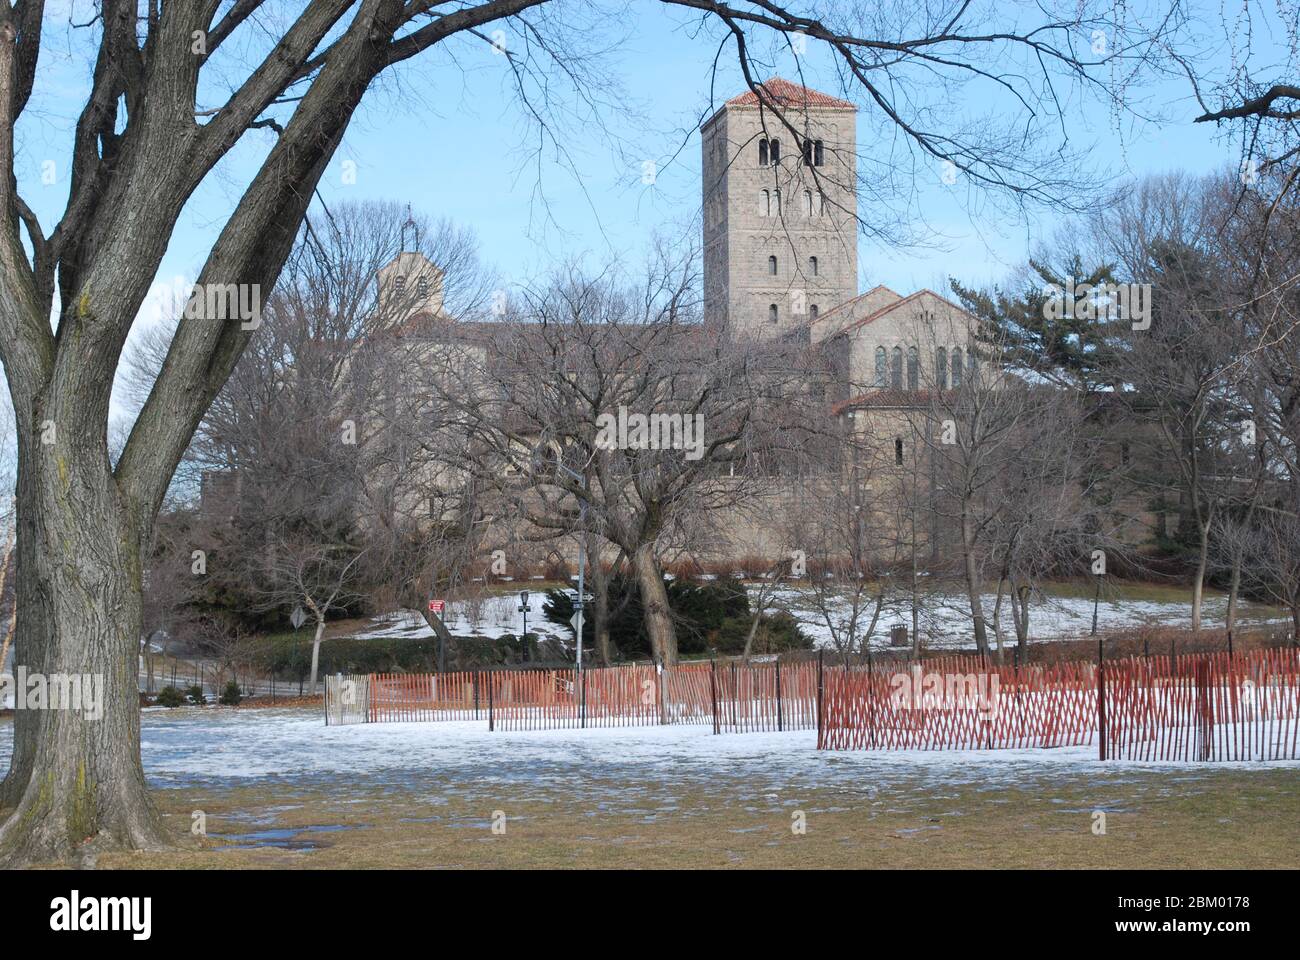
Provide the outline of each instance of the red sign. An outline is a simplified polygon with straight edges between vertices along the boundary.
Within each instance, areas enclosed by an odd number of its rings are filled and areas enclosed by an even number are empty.
[[[428,606],[430,612],[438,614],[442,614],[445,609],[445,601],[441,600],[430,600]]]

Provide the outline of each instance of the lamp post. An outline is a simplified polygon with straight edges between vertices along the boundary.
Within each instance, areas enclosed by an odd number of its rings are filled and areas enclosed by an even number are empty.
[[[525,661],[529,659],[528,650],[527,631],[527,624],[529,593],[526,589],[519,593],[520,599],[520,605],[518,609],[523,615],[523,628],[521,638],[522,649]]]

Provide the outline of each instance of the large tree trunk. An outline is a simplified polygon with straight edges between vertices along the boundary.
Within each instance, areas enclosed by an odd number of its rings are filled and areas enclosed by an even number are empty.
[[[0,803],[16,807],[0,829],[0,863],[8,865],[65,857],[96,837],[134,849],[161,847],[166,841],[166,833],[146,790],[140,755],[138,659],[142,620],[142,545],[147,543],[149,519],[131,515],[110,472],[106,454],[71,448],[82,440],[65,432],[48,446],[21,424],[17,517],[19,526],[18,615],[14,663],[32,673],[74,676],[89,678],[98,698],[95,709],[17,709],[13,758],[0,795]]]
[[[599,550],[600,544],[598,539],[594,534],[588,533],[586,541],[586,554],[588,566],[588,577],[593,597],[593,617],[592,626],[596,654],[602,666],[608,666],[611,659],[610,642],[609,577],[602,562]]]
[[[1226,618],[1226,630],[1230,632],[1234,629],[1238,611],[1243,559],[1243,550],[1239,548],[1234,551]]]
[[[633,557],[633,563],[640,591],[646,627],[654,653],[666,665],[676,664],[678,657],[677,643],[662,572],[655,556],[653,542],[640,545]]]
[[[984,656],[988,655],[988,644],[985,621],[982,605],[982,584],[978,565],[974,551],[974,536],[968,511],[963,507],[961,518],[961,530],[963,545],[963,551],[968,597],[970,605],[977,649]]]
[[[1201,627],[1204,584],[1208,563],[1209,524],[1198,522],[1198,558],[1193,587],[1192,616],[1192,633],[1198,633]]]
[[[319,650],[326,624],[324,619],[320,618],[317,622],[313,641],[311,662],[310,689],[311,695],[315,696],[317,692],[319,657]]]

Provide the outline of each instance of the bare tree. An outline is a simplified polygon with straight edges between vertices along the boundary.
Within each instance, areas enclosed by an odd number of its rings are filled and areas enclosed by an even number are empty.
[[[504,62],[529,115],[540,122],[542,144],[562,145],[554,89],[573,82],[599,114],[605,103],[605,31],[568,29],[579,14],[544,0],[479,0],[448,10],[421,0],[311,0],[295,15],[271,17],[260,0],[209,0],[145,5],[109,0],[72,41],[95,62],[72,140],[68,202],[59,223],[47,230],[20,192],[14,161],[16,130],[37,82],[40,51],[55,22],[35,0],[0,5],[0,207],[6,220],[0,266],[0,348],[18,426],[18,657],[31,668],[51,673],[74,669],[108,677],[103,719],[94,723],[64,711],[34,711],[17,718],[13,758],[0,798],[14,812],[0,829],[0,856],[9,861],[61,856],[88,838],[136,848],[160,845],[167,837],[146,792],[140,759],[138,702],[131,676],[141,625],[141,579],[154,519],[192,436],[252,337],[252,301],[274,287],[314,193],[354,114],[379,76],[430,48],[480,43],[491,23],[515,32]],[[978,184],[1018,199],[1051,201],[1072,195],[1064,158],[1052,145],[1066,136],[1059,82],[1111,100],[1123,98],[1101,79],[1113,64],[1142,62],[1168,46],[1177,17],[1164,18],[1155,32],[1110,15],[1108,4],[1074,3],[1001,24],[966,6],[918,20],[911,3],[866,13],[850,7],[818,17],[777,5],[741,10],[713,0],[664,0],[666,6],[695,10],[732,45],[747,83],[757,87],[751,35],[765,32],[780,41],[799,33],[826,47],[850,92],[858,93],[928,161],[948,161]],[[198,271],[197,294],[117,458],[108,449],[109,398],[124,344],[188,200],[236,145],[263,135],[270,143]],[[948,107],[954,85],[1006,96],[1005,121],[961,125]],[[1085,59],[1074,52],[1081,29],[1109,30],[1109,53]]]
[[[724,330],[699,323],[692,252],[667,251],[652,266],[639,289],[624,284],[612,268],[593,277],[573,269],[547,285],[523,291],[523,306],[504,322],[483,329],[482,362],[466,370],[452,397],[473,420],[470,471],[506,505],[505,517],[548,535],[578,532],[586,504],[585,523],[625,555],[637,580],[653,650],[668,663],[677,660],[676,638],[664,583],[661,554],[687,527],[725,507],[746,501],[768,481],[777,455],[771,445],[782,430],[773,417],[777,397],[792,395],[801,375],[784,344],[764,345],[734,339]]]

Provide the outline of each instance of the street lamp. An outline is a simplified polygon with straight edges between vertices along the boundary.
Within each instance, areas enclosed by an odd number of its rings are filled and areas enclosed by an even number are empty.
[[[522,590],[519,595],[520,599],[520,605],[517,610],[523,614],[523,628],[521,638],[522,648],[525,660],[528,660],[527,624],[529,593],[527,590]]]

